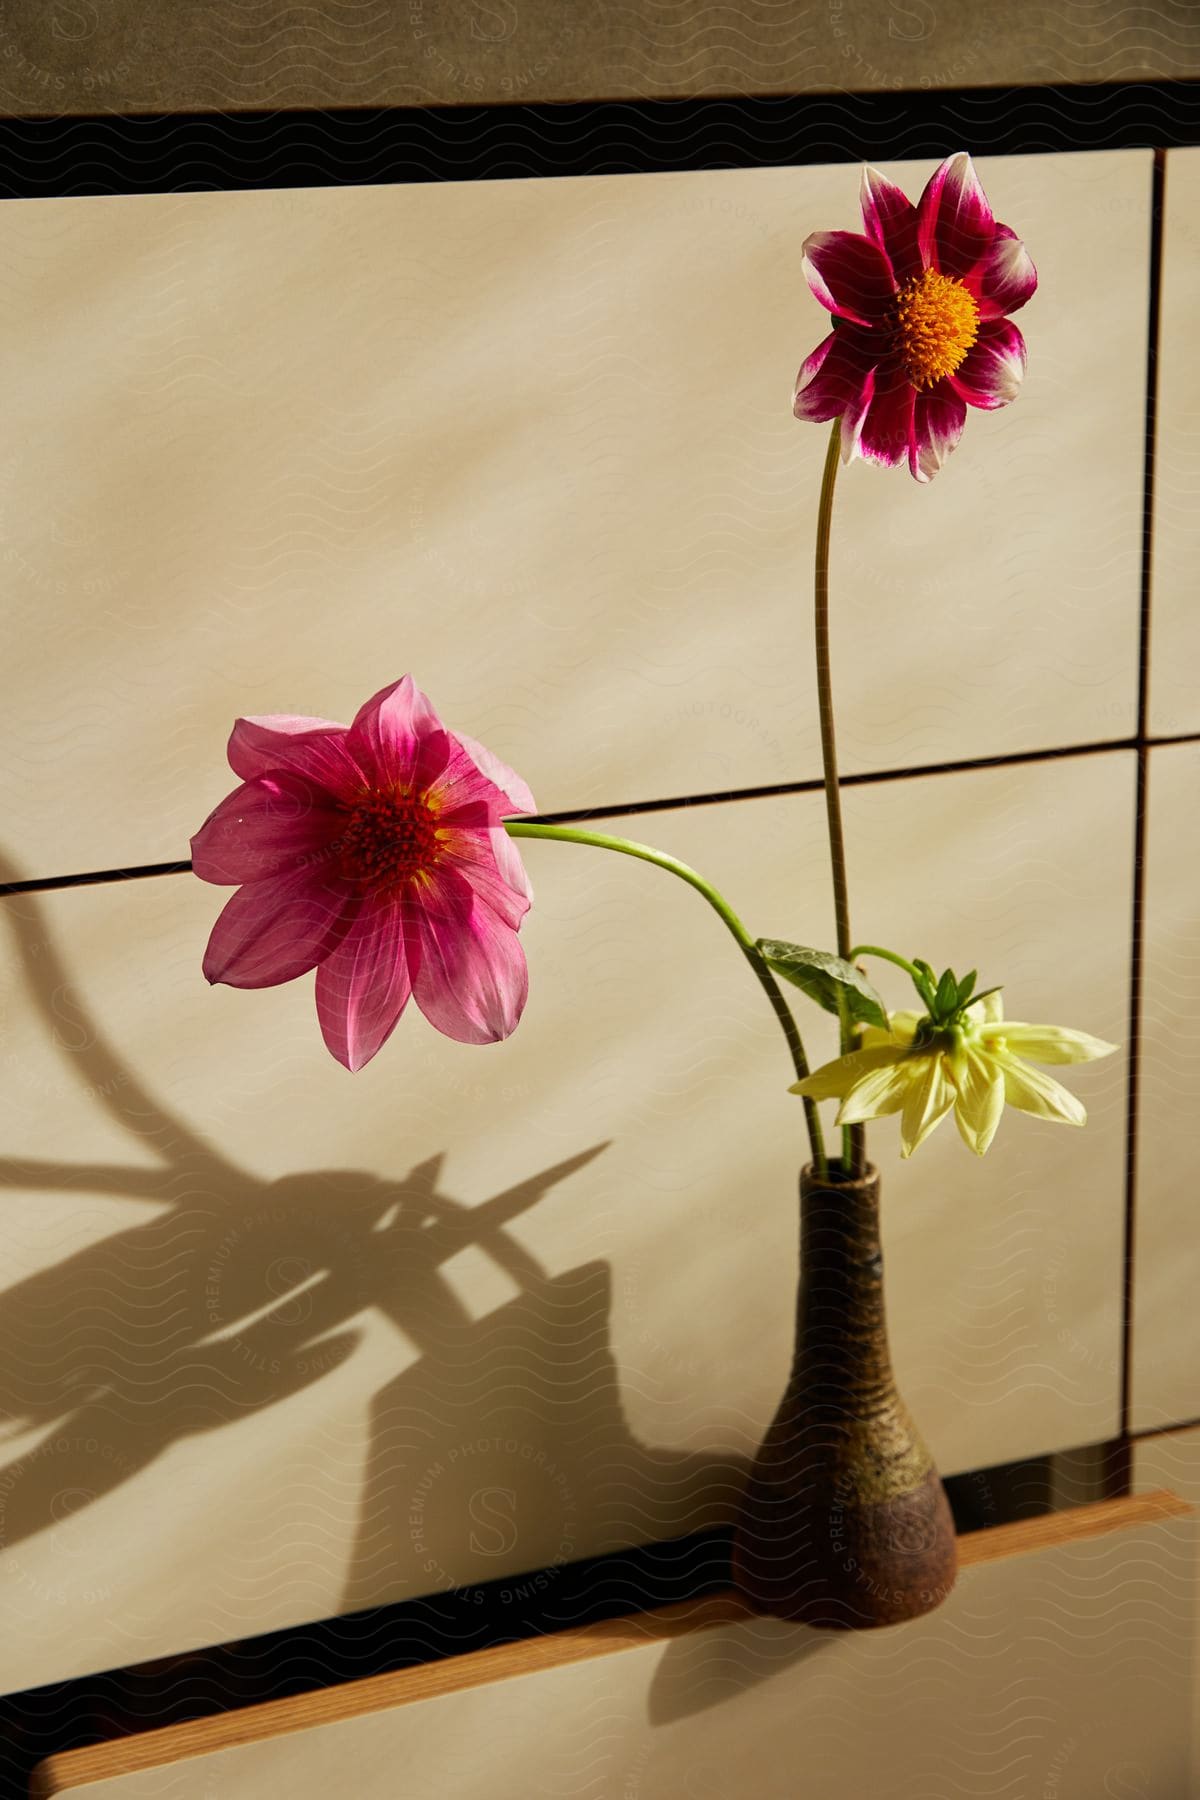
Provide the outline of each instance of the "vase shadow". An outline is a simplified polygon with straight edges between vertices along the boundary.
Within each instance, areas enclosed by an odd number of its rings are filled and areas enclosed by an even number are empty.
[[[658,1663],[650,1687],[648,1713],[650,1725],[659,1726],[697,1715],[726,1703],[779,1673],[827,1653],[844,1634],[778,1620],[757,1618],[743,1623],[713,1625],[670,1641]]]
[[[500,1593],[500,1601],[545,1598],[564,1565],[576,1559],[728,1523],[745,1480],[747,1459],[656,1448],[638,1438],[625,1413],[611,1338],[612,1277],[607,1263],[585,1263],[557,1276],[531,1273],[521,1294],[477,1321],[445,1321],[424,1357],[378,1393],[372,1409],[371,1444],[360,1523],[343,1600],[347,1612],[403,1593],[444,1590],[475,1594],[483,1584],[527,1572]]]

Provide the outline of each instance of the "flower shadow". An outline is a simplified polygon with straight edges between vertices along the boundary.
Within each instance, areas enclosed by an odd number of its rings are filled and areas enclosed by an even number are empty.
[[[14,1189],[18,1238],[22,1191],[118,1196],[138,1204],[133,1222],[17,1279],[0,1293],[0,1553],[48,1531],[64,1556],[87,1543],[87,1510],[145,1470],[173,1446],[273,1408],[340,1369],[359,1349],[375,1315],[395,1327],[403,1369],[374,1395],[357,1525],[344,1579],[342,1611],[534,1571],[542,1589],[569,1560],[727,1520],[746,1470],[743,1461],[655,1449],[639,1440],[625,1415],[611,1339],[611,1275],[601,1262],[550,1275],[508,1227],[605,1148],[593,1144],[474,1206],[440,1192],[442,1156],[424,1159],[396,1181],[358,1170],[324,1169],[265,1182],[229,1159],[149,1090],[104,1033],[69,976],[36,895],[5,899],[30,1000],[84,1092],[132,1136],[140,1161],[123,1164],[17,1157],[0,1160],[0,1182]],[[476,1318],[445,1267],[464,1250],[487,1258],[513,1298]],[[263,1627],[251,1612],[234,1622],[243,1634]],[[62,1033],[64,993],[72,994],[71,1031]]]

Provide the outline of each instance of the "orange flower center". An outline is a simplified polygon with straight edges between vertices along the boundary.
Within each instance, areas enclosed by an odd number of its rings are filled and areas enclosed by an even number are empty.
[[[435,810],[426,799],[403,787],[366,790],[350,812],[348,823],[336,846],[343,874],[374,889],[389,889],[424,875],[440,860],[442,832],[437,827]]]
[[[960,281],[928,268],[900,288],[894,304],[899,359],[912,386],[919,390],[928,388],[957,369],[978,338],[979,314],[976,300]]]

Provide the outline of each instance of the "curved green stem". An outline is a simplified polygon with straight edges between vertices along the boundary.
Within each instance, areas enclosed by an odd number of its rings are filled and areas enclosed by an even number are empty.
[[[805,1078],[810,1071],[796,1022],[771,971],[753,939],[722,895],[706,880],[682,861],[651,847],[625,839],[570,826],[558,826],[517,819],[503,821],[509,836],[557,840],[613,850],[654,864],[680,877],[704,896],[734,936],[767,995],[786,1038],[798,1080]],[[814,1102],[806,1097],[803,1103],[816,1174],[825,1176],[827,1168],[821,1123]]]
[[[850,951],[847,960],[853,963],[861,956],[870,955],[886,960],[906,971],[920,990],[921,974],[912,963],[898,954],[878,946],[868,945],[860,945]]]
[[[833,705],[829,635],[829,552],[833,502],[840,443],[840,419],[833,420],[819,498],[815,564],[815,632],[818,699],[827,820],[834,894],[837,949],[839,956],[850,961],[850,931],[847,875],[839,790]],[[863,1126],[843,1127],[843,1166],[856,1176],[865,1170],[865,1134]],[[840,1049],[843,1054],[851,1049],[848,1016],[843,1008],[841,1015]]]

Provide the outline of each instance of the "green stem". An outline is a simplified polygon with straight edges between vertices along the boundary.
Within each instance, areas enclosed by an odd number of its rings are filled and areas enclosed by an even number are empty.
[[[570,826],[558,826],[511,818],[503,822],[509,836],[557,840],[613,850],[654,864],[680,877],[705,897],[734,936],[767,995],[787,1041],[798,1080],[808,1076],[809,1068],[796,1022],[769,967],[753,939],[722,895],[692,868],[668,854],[639,843]],[[814,1102],[805,1096],[803,1103],[816,1174],[822,1178],[828,1171],[820,1119]]]
[[[868,945],[860,945],[851,950],[847,960],[855,963],[859,957],[869,955],[887,960],[908,973],[920,990],[921,974],[912,963],[898,954],[878,946]]]
[[[834,489],[839,457],[840,419],[833,420],[821,486],[817,523],[815,569],[815,632],[818,699],[828,833],[833,884],[838,955],[849,961],[851,944],[847,875],[839,790],[833,705],[829,632],[829,553]],[[862,1126],[842,1127],[842,1162],[852,1175],[861,1175],[865,1168],[865,1132]],[[844,1054],[851,1049],[848,1015],[841,1011],[840,1051]]]

